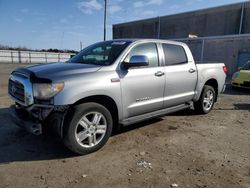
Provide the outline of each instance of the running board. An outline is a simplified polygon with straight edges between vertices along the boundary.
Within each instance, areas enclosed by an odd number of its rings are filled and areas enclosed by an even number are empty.
[[[186,103],[188,104],[184,104],[168,108],[152,112],[133,117],[120,121],[120,125],[121,123],[124,127],[125,126],[140,122],[157,117],[166,115],[167,114],[175,112],[186,109],[192,107],[192,104],[190,103]]]

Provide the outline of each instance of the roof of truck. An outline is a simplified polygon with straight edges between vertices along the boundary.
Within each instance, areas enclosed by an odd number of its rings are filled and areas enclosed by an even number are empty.
[[[134,43],[132,42],[139,42],[141,41],[154,42],[169,43],[179,45],[183,45],[181,46],[185,45],[185,43],[176,41],[169,40],[159,39],[142,39],[130,38],[132,39],[128,38],[130,39],[114,39],[109,41],[113,41],[126,42]]]

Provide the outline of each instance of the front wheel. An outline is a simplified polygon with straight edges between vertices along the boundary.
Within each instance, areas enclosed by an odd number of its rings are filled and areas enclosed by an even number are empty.
[[[105,145],[109,138],[112,132],[113,122],[112,117],[109,111],[103,106],[97,103],[84,103],[74,107],[74,111],[72,117],[67,120],[64,129],[64,136],[63,140],[65,145],[72,151],[79,154],[87,154],[96,151]]]
[[[214,105],[216,97],[216,92],[215,94],[214,88],[208,85],[205,85],[201,94],[200,99],[196,102],[194,103],[194,107],[196,111],[202,114],[206,114],[210,112],[212,109]]]

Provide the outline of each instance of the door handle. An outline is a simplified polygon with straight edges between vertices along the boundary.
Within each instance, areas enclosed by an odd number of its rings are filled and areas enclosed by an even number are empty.
[[[165,73],[161,71],[157,71],[155,74],[155,76],[159,77],[164,75]]]
[[[189,73],[193,73],[197,71],[195,69],[191,68],[190,70],[189,68]]]

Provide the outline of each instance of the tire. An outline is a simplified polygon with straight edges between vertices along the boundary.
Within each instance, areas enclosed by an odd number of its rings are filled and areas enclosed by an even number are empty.
[[[85,103],[78,105],[73,108],[72,116],[67,118],[64,125],[64,132],[63,141],[66,147],[75,153],[83,155],[91,153],[96,151],[103,147],[108,140],[112,132],[113,124],[112,116],[108,110],[103,106],[97,103],[91,103]]]
[[[200,97],[198,101],[196,102],[194,102],[194,107],[197,113],[198,112],[200,114],[205,114],[209,113],[212,109],[214,105],[216,97],[216,94],[214,88],[208,85],[205,85],[203,89]]]

